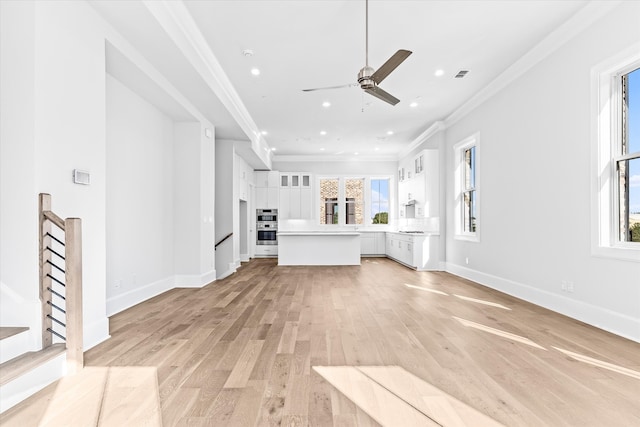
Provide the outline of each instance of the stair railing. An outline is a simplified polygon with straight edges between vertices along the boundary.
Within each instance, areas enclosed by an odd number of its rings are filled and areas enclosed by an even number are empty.
[[[81,219],[77,218],[62,219],[51,210],[51,195],[42,192],[39,196],[39,258],[40,280],[40,297],[42,308],[42,348],[53,345],[54,336],[64,341],[66,346],[67,370],[71,375],[83,368],[82,276],[82,246]]]
[[[215,250],[217,250],[217,247],[232,236],[233,234],[233,232],[232,232],[228,234],[218,242],[215,244],[214,249]]]

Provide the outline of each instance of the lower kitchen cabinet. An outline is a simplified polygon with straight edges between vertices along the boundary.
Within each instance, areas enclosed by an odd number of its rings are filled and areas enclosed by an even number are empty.
[[[388,257],[408,266],[420,270],[439,270],[439,235],[430,233],[420,234],[414,234],[394,232],[386,232],[385,253]]]
[[[384,256],[386,252],[385,239],[385,232],[378,232],[360,231],[361,255],[364,256]]]

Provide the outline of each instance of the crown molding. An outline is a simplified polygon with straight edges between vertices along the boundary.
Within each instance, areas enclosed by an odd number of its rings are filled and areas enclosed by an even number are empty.
[[[391,162],[397,162],[397,156],[393,155],[377,156],[366,156],[360,155],[356,156],[352,155],[347,156],[341,155],[274,155],[271,162]]]
[[[444,120],[445,129],[453,125],[503,89],[584,30],[600,18],[622,3],[624,0],[606,1],[596,1],[590,2],[536,45],[485,87],[467,101]]]
[[[226,74],[182,1],[152,0],[143,0],[142,2],[166,33],[174,42],[216,95],[251,141],[253,147],[269,146],[262,136],[258,128]]]
[[[420,146],[420,145],[439,132],[444,131],[446,128],[443,121],[436,121],[430,126],[421,134],[416,138],[406,147],[398,153],[397,160],[401,159]]]

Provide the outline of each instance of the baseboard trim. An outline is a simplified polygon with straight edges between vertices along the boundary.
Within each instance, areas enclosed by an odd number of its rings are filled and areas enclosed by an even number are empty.
[[[93,322],[89,324],[85,323],[84,328],[84,351],[86,351],[105,341],[110,338],[109,329],[109,320],[107,316],[105,317]]]
[[[514,281],[446,262],[446,271],[457,276],[473,281],[479,284],[499,291],[580,321],[636,342],[640,342],[640,319],[638,319],[580,301],[569,298]]]
[[[174,283],[176,288],[201,288],[207,285],[216,280],[216,273],[215,269],[210,271],[199,275],[176,275]]]
[[[174,276],[170,276],[147,285],[107,299],[107,316],[111,316],[133,306],[169,290],[175,287],[175,281]]]
[[[229,268],[226,272],[217,277],[217,280],[220,280],[225,278],[235,273],[236,272],[236,268],[234,266],[233,268]]]

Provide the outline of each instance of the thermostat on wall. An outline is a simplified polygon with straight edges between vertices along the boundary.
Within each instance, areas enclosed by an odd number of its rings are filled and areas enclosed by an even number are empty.
[[[76,169],[74,169],[73,174],[73,179],[75,184],[89,185],[90,183],[90,175],[89,171],[85,171]]]

